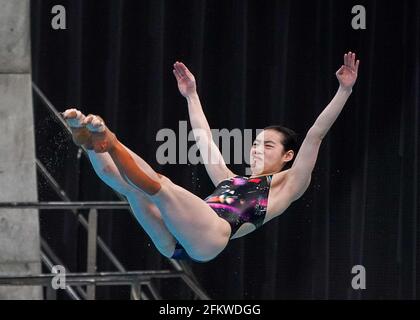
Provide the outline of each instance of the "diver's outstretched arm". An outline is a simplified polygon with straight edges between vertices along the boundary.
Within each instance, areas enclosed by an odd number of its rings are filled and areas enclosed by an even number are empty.
[[[206,170],[212,181],[216,186],[223,180],[234,176],[235,174],[227,168],[226,164],[219,150],[213,140],[211,130],[202,108],[201,103],[196,88],[196,84],[194,76],[183,63],[175,62],[173,72],[176,78],[180,93],[186,98],[188,105],[189,116],[195,139],[205,165]]]
[[[293,195],[293,200],[298,199],[305,191],[309,185],[311,177],[317,158],[320,145],[323,139],[339,115],[352,91],[352,87],[356,81],[358,73],[359,60],[355,61],[355,53],[350,52],[344,55],[344,63],[336,73],[336,75],[340,85],[336,94],[332,100],[323,111],[316,120],[314,124],[309,130],[302,144],[290,171],[289,179],[287,184]]]
[[[311,129],[311,133],[323,139],[337,118],[343,108],[345,103],[352,92],[352,88],[357,79],[359,63],[359,60],[355,61],[355,53],[348,52],[350,53],[344,55],[344,64],[336,73],[336,75],[340,85],[336,94],[332,100],[317,119]]]

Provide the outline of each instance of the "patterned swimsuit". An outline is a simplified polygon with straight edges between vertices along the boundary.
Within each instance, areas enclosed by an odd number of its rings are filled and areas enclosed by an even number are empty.
[[[241,176],[237,176],[221,181],[218,185],[213,193],[203,200],[220,216],[227,221],[231,227],[231,232],[230,239],[235,234],[242,224],[246,222],[251,223],[257,228],[261,227],[265,219],[268,202],[268,197],[272,175],[268,175],[251,178]],[[178,241],[172,259],[191,259],[187,254],[184,248],[183,248]],[[199,262],[198,260],[193,260]]]

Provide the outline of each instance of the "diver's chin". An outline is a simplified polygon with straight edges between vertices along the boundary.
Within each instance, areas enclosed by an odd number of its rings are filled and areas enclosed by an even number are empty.
[[[262,175],[264,172],[264,166],[252,165],[251,166],[251,175],[254,176]]]

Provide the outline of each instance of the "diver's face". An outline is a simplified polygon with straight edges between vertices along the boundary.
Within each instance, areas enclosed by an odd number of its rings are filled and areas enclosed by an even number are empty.
[[[284,149],[282,142],[283,137],[281,133],[274,130],[269,129],[261,132],[256,138],[250,151],[250,155],[251,169],[252,175],[261,175],[280,171],[284,163],[283,159]]]

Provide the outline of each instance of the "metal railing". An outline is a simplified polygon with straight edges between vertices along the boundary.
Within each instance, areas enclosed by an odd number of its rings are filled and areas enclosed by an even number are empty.
[[[38,159],[36,161],[38,171],[42,174],[49,184],[60,198],[69,204],[71,202],[70,198],[66,193],[60,186],[59,184],[48,171]],[[126,271],[122,264],[112,252],[102,239],[101,237],[98,237],[97,240],[98,245],[105,255],[111,262],[117,270],[122,272]],[[85,229],[88,230],[88,221],[74,209],[73,208],[72,212],[77,218],[78,220]]]
[[[131,287],[131,296],[133,300],[139,300],[143,293],[142,286],[146,286],[155,299],[162,299],[151,284],[152,279],[158,279],[179,278],[184,280],[187,284],[191,285],[190,288],[195,291],[199,291],[198,286],[191,282],[189,278],[184,272],[171,270],[150,270],[146,271],[114,272],[86,273],[65,273],[65,283],[66,287],[73,286],[77,287],[84,286],[92,287],[101,286],[116,286],[127,285]],[[0,276],[0,285],[5,286],[42,286],[47,288],[49,293],[46,296],[54,297],[56,292],[52,287],[52,283],[58,274],[41,274],[39,275],[20,275],[11,277],[9,276]],[[73,290],[73,293],[76,297],[76,293]]]
[[[182,279],[187,285],[200,299],[209,300],[209,298],[196,282],[183,270],[163,270],[159,271],[153,270],[150,271],[122,272],[109,273],[109,272],[96,273],[96,253],[97,225],[98,213],[103,213],[110,209],[121,208],[128,204],[121,202],[112,202],[108,204],[105,202],[78,202],[74,203],[70,202],[20,202],[10,202],[8,203],[0,203],[0,208],[19,209],[41,209],[45,210],[70,209],[90,209],[88,215],[88,273],[70,273],[66,274],[66,284],[69,286],[73,285],[78,286],[87,285],[87,292],[81,296],[90,300],[95,298],[95,286],[100,285],[130,285],[132,290],[132,298],[139,297],[141,293],[141,285],[147,285],[154,296],[157,296],[156,291],[153,287],[150,281],[154,278],[170,278],[177,277]],[[41,285],[50,288],[52,279],[58,275],[53,273],[52,274],[0,276],[0,285]],[[74,298],[78,298],[77,294],[70,288]],[[48,257],[43,257],[48,263],[52,268],[52,263],[48,261]],[[101,211],[98,211],[97,207],[101,207]]]
[[[70,210],[79,209],[129,209],[130,207],[127,202],[119,201],[103,201],[89,202],[53,201],[48,202],[0,202],[0,208],[21,209],[45,209],[49,210],[60,209],[72,209]]]

